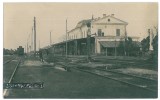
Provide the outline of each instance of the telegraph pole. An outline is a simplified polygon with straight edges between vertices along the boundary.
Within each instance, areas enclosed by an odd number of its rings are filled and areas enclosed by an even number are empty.
[[[117,55],[117,48],[116,45],[117,47],[116,40],[116,36],[115,39],[115,59]]]
[[[25,50],[24,50],[26,54],[26,44],[25,46]]]
[[[39,51],[40,49],[40,39],[39,41]]]
[[[87,23],[88,30],[87,33],[87,59],[89,63],[91,59],[90,52],[90,42],[91,32],[90,27],[91,29],[91,24],[89,23]]]
[[[67,29],[67,18],[66,21],[66,60],[67,58],[67,34],[68,36]]]
[[[30,37],[30,33],[28,36],[27,42],[28,48],[27,46],[28,50],[28,54],[30,51],[30,41],[29,43]]]
[[[153,29],[148,29],[149,39],[150,37],[149,46],[149,50],[152,51],[153,51],[153,45],[152,47],[153,37]]]
[[[33,49],[33,26],[32,28],[31,39],[31,52]]]
[[[36,17],[34,17],[34,55],[36,58]]]
[[[52,43],[51,32],[50,30],[50,32],[50,47]]]
[[[27,55],[28,53],[28,39],[27,41]]]

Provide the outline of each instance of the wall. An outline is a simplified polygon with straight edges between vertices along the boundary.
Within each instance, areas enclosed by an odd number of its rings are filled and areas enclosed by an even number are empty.
[[[102,32],[104,32],[104,36],[116,36],[116,29],[120,29],[120,36],[125,36],[125,33],[126,25],[114,25],[100,24],[92,24],[91,27],[91,32],[93,35],[95,32],[98,36],[98,29],[102,29]]]
[[[82,32],[82,36],[80,37],[85,38],[87,37],[87,33],[88,27],[86,25],[81,28]]]
[[[69,32],[68,33],[68,40],[78,39],[81,38],[82,33],[80,29],[81,28],[77,28]]]

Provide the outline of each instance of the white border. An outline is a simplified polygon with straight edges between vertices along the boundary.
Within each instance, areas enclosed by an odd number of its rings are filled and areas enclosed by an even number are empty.
[[[20,0],[0,0],[3,2],[158,2],[158,0],[22,0],[24,1]]]
[[[0,99],[4,99],[3,96],[3,69],[2,71],[3,67],[3,3],[7,3],[12,2],[10,3],[17,2],[78,2],[76,3],[83,2],[89,3],[96,2],[156,2],[160,3],[159,2],[158,0],[104,0],[106,1],[102,0],[75,0],[77,1],[73,0],[22,0],[24,1],[20,0],[0,0],[0,31],[1,29],[0,34],[0,38],[1,36],[0,43],[0,51],[1,49],[0,56],[1,56],[0,59],[1,68],[0,73],[1,77],[0,75],[0,84],[1,82],[0,87],[1,87],[0,90],[1,88],[0,92],[1,96]],[[158,10],[158,17],[159,15],[159,8]],[[159,47],[159,51],[160,49],[160,44],[158,45]],[[158,80],[160,79],[158,74]],[[158,89],[159,90],[160,90],[159,86]],[[158,96],[159,98],[159,94],[158,92]],[[160,60],[159,58],[158,63]],[[160,57],[160,54],[158,54],[159,55]],[[149,98],[148,100],[150,100]],[[158,5],[159,7],[159,4]],[[159,39],[160,41],[160,38]],[[159,68],[159,65],[158,66]]]

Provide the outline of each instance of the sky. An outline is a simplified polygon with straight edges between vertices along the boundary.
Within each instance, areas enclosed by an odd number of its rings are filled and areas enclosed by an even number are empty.
[[[25,47],[28,41],[29,45],[31,42],[31,36],[33,24],[33,20],[34,16],[36,17],[37,39],[37,50],[40,46],[40,48],[50,45],[50,31],[52,34],[52,43],[56,43],[63,40],[63,35],[64,37],[66,29],[66,25],[65,23],[67,18],[68,25],[67,23],[68,28],[67,29],[68,31],[72,29],[76,26],[78,22],[84,19],[90,19],[93,14],[94,18],[101,17],[103,16],[103,14],[109,15],[114,14],[116,18],[120,19],[124,21],[128,22],[127,29],[128,36],[137,36],[141,38],[142,39],[148,35],[147,33],[147,29],[156,26],[158,26],[158,3],[143,3],[137,2],[139,3],[4,3],[3,22],[3,33],[4,31],[3,37],[4,45],[3,43],[4,48],[11,49],[15,49],[19,46],[21,46]]]

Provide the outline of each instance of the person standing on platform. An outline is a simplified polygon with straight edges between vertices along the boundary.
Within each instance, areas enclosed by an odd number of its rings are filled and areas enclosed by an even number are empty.
[[[40,61],[44,62],[43,61],[43,54],[41,50],[39,52]]]

